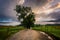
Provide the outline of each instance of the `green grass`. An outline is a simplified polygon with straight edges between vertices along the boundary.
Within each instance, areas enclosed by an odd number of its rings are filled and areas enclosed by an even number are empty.
[[[47,32],[53,34],[55,36],[60,38],[60,26],[40,26],[42,27],[38,26],[40,27],[33,27],[34,30],[37,30]]]
[[[22,26],[18,27],[8,27],[10,28],[6,27],[1,27],[0,30],[0,40],[4,40],[8,37],[18,32],[19,31],[24,29],[24,27],[20,27]],[[39,27],[36,26],[31,29],[42,31],[50,33],[54,35],[55,36],[60,38],[60,26],[37,26]]]
[[[12,35],[20,30],[23,30],[25,28],[21,27],[1,27],[0,30],[0,40],[4,40],[11,35]]]

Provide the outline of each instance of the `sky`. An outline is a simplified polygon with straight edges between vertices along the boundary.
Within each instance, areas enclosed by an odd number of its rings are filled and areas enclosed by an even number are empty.
[[[16,19],[16,12],[14,11],[16,4],[17,1],[15,0],[0,0],[0,20],[4,19],[2,20],[7,19],[17,20]]]
[[[47,22],[48,21],[53,21],[53,23],[57,22],[58,20],[60,23],[59,19],[60,21],[60,0],[20,0],[20,2],[18,4],[26,6],[31,7],[33,11],[35,14],[36,23],[46,22],[45,21]],[[20,3],[23,2],[23,4]]]
[[[50,21],[55,20],[53,21],[60,20],[60,0],[0,0],[0,22],[1,20],[5,21],[5,20],[9,21],[10,19],[10,21],[14,20],[15,21],[19,21],[17,20],[16,11],[14,11],[15,8],[17,4],[20,5],[22,5],[27,6],[32,8],[32,10],[35,14],[36,23],[38,23],[39,21],[39,23],[43,21]]]

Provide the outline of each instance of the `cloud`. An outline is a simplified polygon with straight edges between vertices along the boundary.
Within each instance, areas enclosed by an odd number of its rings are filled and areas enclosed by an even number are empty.
[[[22,5],[25,1],[26,0],[18,0],[18,4],[17,2],[18,5]]]
[[[21,3],[25,6],[29,6],[33,8],[32,9],[37,11],[41,6],[45,5],[51,1],[45,0],[24,0],[26,1],[23,0],[0,0],[0,19],[3,18],[10,18],[16,20],[17,20],[16,13],[14,10],[16,5],[18,2],[19,1],[21,1],[18,3]],[[23,4],[23,3],[24,3],[25,4]]]
[[[38,10],[43,6],[45,6],[51,2],[53,0],[20,0],[18,4],[21,4],[19,3],[24,2],[22,4],[25,6],[31,7],[34,12]]]
[[[17,20],[16,16],[16,12],[14,11],[17,1],[18,0],[0,0],[0,19],[5,18],[10,18],[16,20]]]
[[[55,19],[60,19],[60,10],[59,12],[55,12],[48,15],[49,16]]]
[[[13,22],[4,22],[0,23],[0,25],[7,26],[15,26],[20,24],[20,22],[15,22],[17,21]]]
[[[27,6],[35,7],[39,7],[45,5],[50,2],[52,1],[46,0],[25,0],[24,5]]]
[[[39,9],[39,12],[40,12],[40,10],[43,10],[43,7],[45,7],[45,8],[49,8],[51,5],[55,5],[56,3],[59,2],[60,0],[0,0],[0,20],[1,18],[10,18],[11,19],[17,20],[16,13],[14,10],[15,9],[16,4],[19,4],[20,3],[23,4],[24,6],[29,6],[29,7],[32,7],[32,9],[34,12],[38,12]],[[47,15],[47,13],[41,13],[41,14],[40,13],[35,16],[42,17],[43,20],[43,17],[48,18],[49,17],[57,19],[60,18],[60,12],[57,12],[57,13],[51,13],[51,14]],[[51,2],[52,2],[52,3]],[[39,14],[40,14],[40,15]],[[39,15],[39,16],[38,15]]]

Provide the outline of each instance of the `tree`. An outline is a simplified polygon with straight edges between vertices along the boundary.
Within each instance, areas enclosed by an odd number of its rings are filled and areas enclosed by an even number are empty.
[[[35,16],[33,12],[32,11],[31,7],[26,7],[18,5],[16,5],[16,9],[15,9],[17,13],[18,19],[21,23],[21,25],[28,29],[31,29],[29,28],[34,26],[35,19]]]

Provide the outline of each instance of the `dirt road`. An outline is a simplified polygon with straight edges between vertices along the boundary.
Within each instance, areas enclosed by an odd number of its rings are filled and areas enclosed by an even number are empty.
[[[31,29],[28,29],[20,31],[9,38],[8,40],[54,40],[52,38],[45,33],[40,31],[30,30]]]

